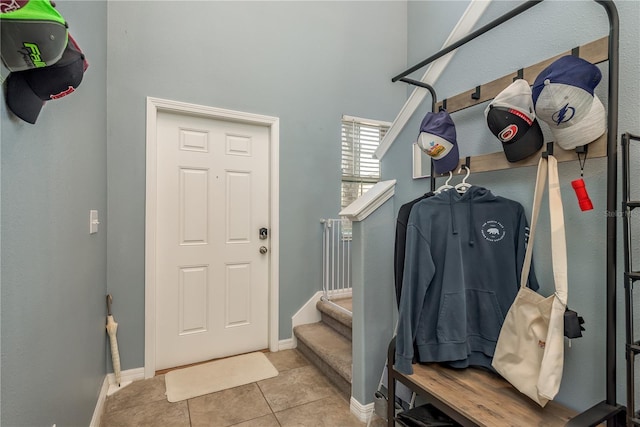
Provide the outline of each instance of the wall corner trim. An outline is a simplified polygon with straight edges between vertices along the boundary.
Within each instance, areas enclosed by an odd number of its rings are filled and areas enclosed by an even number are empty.
[[[134,369],[126,370],[121,372],[121,387],[116,386],[115,381],[115,375],[111,373],[105,376],[101,387],[92,419],[90,423],[90,427],[100,427],[102,416],[104,413],[105,402],[107,397],[135,381],[144,379],[144,368],[136,368]]]
[[[362,404],[352,396],[350,399],[350,412],[357,418],[362,422],[369,422],[370,418],[374,417],[374,402],[364,405]]]
[[[381,181],[377,183],[369,190],[340,212],[339,215],[353,221],[362,221],[390,198],[394,195],[396,180],[389,180],[387,181]]]

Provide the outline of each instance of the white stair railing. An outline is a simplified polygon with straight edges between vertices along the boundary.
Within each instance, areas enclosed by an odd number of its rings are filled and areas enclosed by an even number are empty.
[[[330,301],[333,298],[345,297],[351,295],[352,280],[351,271],[351,245],[352,241],[351,226],[351,220],[339,218],[341,219],[322,219],[323,229],[323,298]]]

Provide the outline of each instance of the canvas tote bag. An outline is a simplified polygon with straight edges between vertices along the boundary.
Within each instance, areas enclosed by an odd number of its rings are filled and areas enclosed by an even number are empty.
[[[540,159],[537,175],[530,233],[521,275],[519,291],[506,316],[499,335],[492,363],[497,372],[521,392],[543,407],[554,398],[559,389],[562,377],[564,357],[564,314],[568,298],[566,245],[563,214],[556,160],[552,155]],[[546,180],[547,172],[549,177],[549,200],[553,270],[555,293],[548,297],[544,297],[526,286],[530,269],[535,231]]]

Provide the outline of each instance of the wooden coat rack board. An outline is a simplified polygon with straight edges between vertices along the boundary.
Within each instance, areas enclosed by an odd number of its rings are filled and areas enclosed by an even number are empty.
[[[553,57],[487,83],[465,92],[443,100],[436,103],[435,111],[445,108],[450,114],[493,99],[497,95],[517,78],[523,78],[531,85],[542,70],[560,57],[573,54],[594,64],[600,63],[608,60],[608,37],[604,37]],[[541,154],[546,148],[546,143],[537,154],[517,162],[508,162],[503,152],[498,152],[470,157],[469,165],[472,172],[494,171],[536,165]],[[607,152],[607,132],[595,141],[588,144],[588,158],[607,157]],[[554,144],[554,155],[559,162],[578,160],[575,150],[566,151]],[[461,158],[454,173],[467,163],[467,158]]]

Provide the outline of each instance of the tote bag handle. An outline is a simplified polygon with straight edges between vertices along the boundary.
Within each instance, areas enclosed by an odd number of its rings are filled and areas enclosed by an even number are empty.
[[[538,167],[532,212],[532,216],[528,241],[523,264],[520,283],[520,287],[526,287],[530,270],[537,221],[539,216],[541,203],[548,174],[549,184],[549,201],[551,236],[552,258],[552,265],[556,295],[565,306],[567,304],[568,292],[567,266],[566,243],[562,202],[558,175],[557,160],[551,154],[546,157],[541,157]]]

